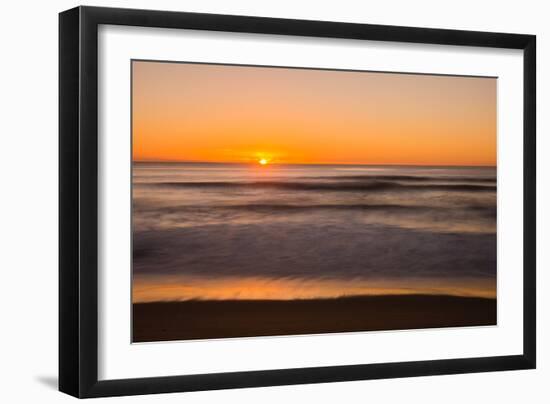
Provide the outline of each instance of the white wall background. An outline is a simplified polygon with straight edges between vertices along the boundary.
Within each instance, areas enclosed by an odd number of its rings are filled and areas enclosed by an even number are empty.
[[[2,10],[0,80],[0,177],[2,193],[0,199],[1,274],[0,283],[0,398],[7,403],[31,402],[52,403],[70,402],[71,398],[56,391],[57,377],[57,64],[57,13],[80,3],[64,0],[55,2],[26,1],[5,3]],[[543,206],[550,206],[550,159],[543,160],[550,141],[544,134],[550,130],[550,84],[550,41],[549,10],[545,2],[528,0],[509,2],[463,0],[459,2],[391,0],[379,2],[341,0],[323,3],[319,1],[198,0],[112,1],[90,1],[87,5],[142,8],[341,21],[352,22],[536,34],[538,42],[538,245],[538,370],[313,385],[117,398],[108,401],[135,403],[168,403],[172,402],[205,403],[232,402],[248,403],[313,402],[402,402],[420,403],[513,402],[546,403],[550,398],[550,392],[547,386],[550,381],[550,323],[547,319],[550,305],[550,276],[545,269],[550,263],[550,232],[550,214]]]

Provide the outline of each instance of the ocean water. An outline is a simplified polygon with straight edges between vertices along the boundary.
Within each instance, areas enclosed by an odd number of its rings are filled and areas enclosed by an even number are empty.
[[[496,169],[476,167],[432,167],[321,165],[279,165],[172,163],[133,163],[133,301],[205,299],[295,299],[370,294],[424,293],[495,297],[496,293]]]

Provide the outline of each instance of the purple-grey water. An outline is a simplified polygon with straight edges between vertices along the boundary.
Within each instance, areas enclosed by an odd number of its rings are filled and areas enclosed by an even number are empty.
[[[484,168],[323,165],[276,165],[177,163],[133,163],[133,301],[208,299],[288,299],[370,294],[427,293],[494,297],[496,293],[496,168]]]

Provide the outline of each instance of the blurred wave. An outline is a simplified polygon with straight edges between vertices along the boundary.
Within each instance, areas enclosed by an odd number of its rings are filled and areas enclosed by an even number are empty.
[[[140,164],[133,165],[133,275],[142,292],[153,285],[163,285],[162,290],[170,290],[171,299],[203,298],[260,296],[259,285],[269,292],[270,298],[300,296],[346,294],[350,289],[363,291],[380,290],[411,293],[431,291],[493,297],[496,292],[496,171],[494,167],[445,167],[281,166],[260,167],[226,164]],[[224,282],[212,282],[224,278],[232,287],[223,289]]]
[[[364,182],[356,181],[352,183],[344,182],[324,182],[320,183],[310,182],[266,181],[258,182],[225,182],[209,181],[207,182],[161,182],[154,184],[158,186],[190,188],[269,188],[287,190],[314,191],[368,191],[400,189],[405,190],[426,190],[459,191],[482,192],[487,191],[492,192],[496,192],[496,185],[458,184],[405,184],[397,182],[383,181],[372,181]]]

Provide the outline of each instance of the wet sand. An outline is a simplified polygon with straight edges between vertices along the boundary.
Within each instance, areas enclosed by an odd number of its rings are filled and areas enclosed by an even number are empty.
[[[328,299],[288,300],[224,300],[139,303],[133,303],[133,342],[142,342],[242,337],[309,334],[387,330],[496,325],[496,299],[468,297],[427,295],[388,295],[384,296],[359,296]]]

